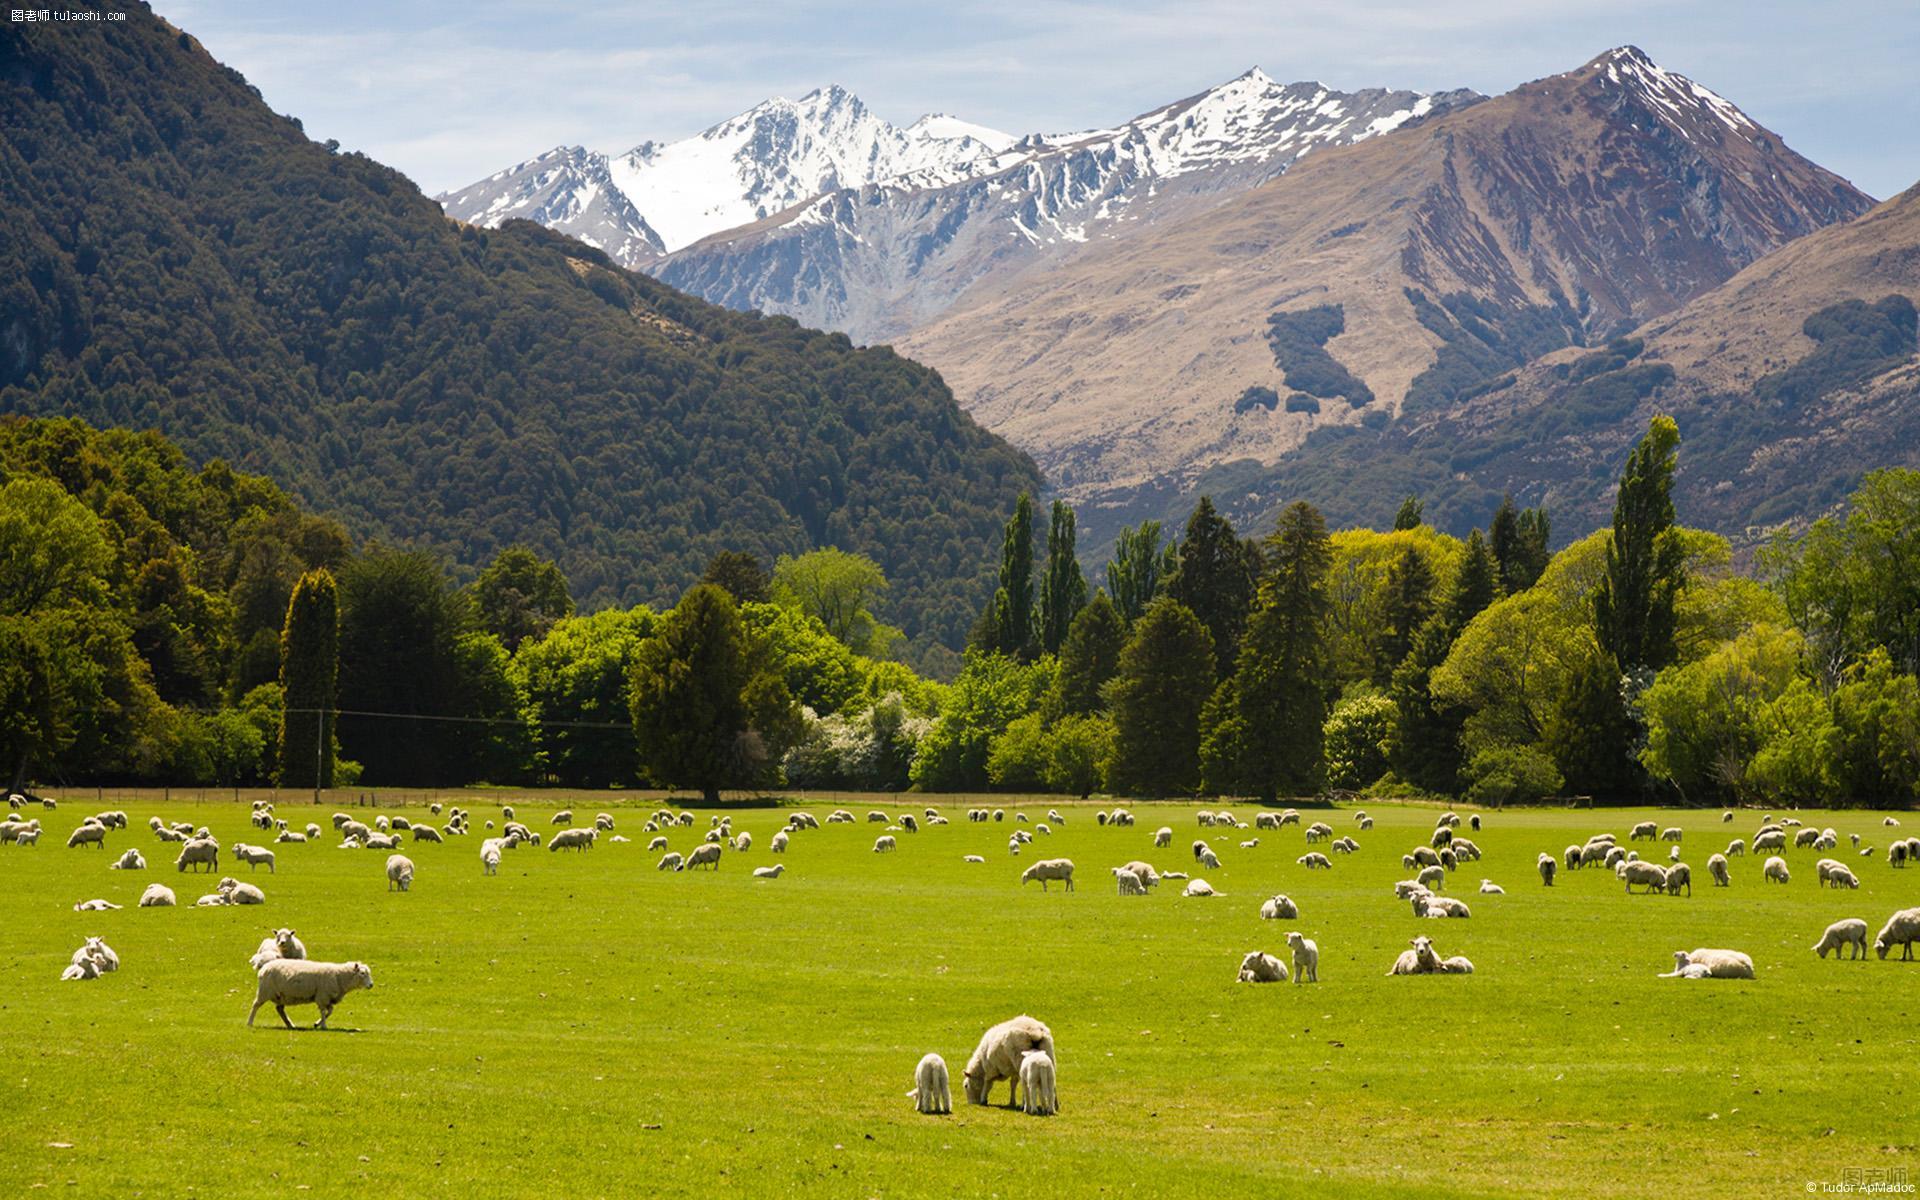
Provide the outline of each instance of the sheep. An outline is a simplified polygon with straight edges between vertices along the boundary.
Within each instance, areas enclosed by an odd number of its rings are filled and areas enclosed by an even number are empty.
[[[433,826],[424,823],[414,825],[410,828],[414,842],[425,842],[437,844],[443,844],[443,837],[440,831]]]
[[[912,834],[918,832],[919,827],[915,818],[910,814],[903,814],[900,820],[900,826],[906,832]],[[1047,827],[1043,826],[1039,827],[1044,831]],[[742,837],[750,836],[743,833]]]
[[[584,852],[592,849],[597,838],[598,829],[584,828],[567,828],[553,836],[548,843],[548,848],[551,853],[566,849]]]
[[[992,820],[997,823],[1004,821],[1005,813],[1005,809],[995,808],[992,813]]]
[[[759,879],[778,879],[784,870],[784,864],[776,864],[772,866],[755,868],[752,872],[753,877]]]
[[[1144,889],[1149,889],[1157,886],[1160,881],[1160,877],[1151,865],[1143,861],[1135,860],[1125,864],[1119,869],[1135,874]]]
[[[411,860],[401,854],[393,854],[386,861],[386,871],[389,892],[396,889],[402,892],[409,892],[414,873],[414,865]]]
[[[1751,844],[1752,851],[1757,854],[1764,850],[1781,850],[1786,848],[1786,836],[1784,831],[1772,831],[1755,835]]]
[[[84,959],[91,959],[101,973],[117,971],[121,965],[119,957],[101,938],[89,935],[84,944],[72,956],[71,963],[78,964]]]
[[[1890,949],[1897,944],[1904,946],[1901,961],[1911,961],[1913,957],[1913,943],[1920,940],[1920,906],[1897,911],[1888,920],[1876,936],[1874,946],[1877,958],[1885,960]]]
[[[1059,858],[1038,861],[1021,874],[1021,885],[1036,879],[1042,882],[1044,892],[1049,880],[1064,881],[1066,891],[1074,891],[1073,875],[1074,865],[1070,859]]]
[[[1630,829],[1629,841],[1648,840],[1655,840],[1659,832],[1659,827],[1656,821],[1645,821],[1636,824]]]
[[[429,805],[429,812],[438,817],[442,811],[442,805],[438,802],[434,802]]]
[[[1790,882],[1790,872],[1784,859],[1778,856],[1768,857],[1762,872],[1767,881],[1785,884]]]
[[[275,844],[303,844],[307,842],[307,836],[302,832],[288,829],[279,831],[275,839]]]
[[[176,907],[177,900],[173,891],[162,884],[154,883],[148,886],[142,894],[138,902],[138,907]]]
[[[1373,828],[1374,822],[1371,817],[1363,817],[1358,821],[1359,827],[1362,831],[1367,831]]]
[[[1660,834],[1660,841],[1678,843],[1683,840],[1683,830],[1678,827],[1669,827],[1662,830]]]
[[[1008,851],[1011,856],[1018,856],[1020,852],[1021,841],[1018,836],[1011,836],[1008,840]]]
[[[1254,983],[1286,982],[1289,978],[1288,968],[1276,957],[1260,951],[1253,951],[1244,956],[1237,975],[1237,982]]]
[[[399,848],[400,840],[396,835],[375,833],[369,835],[364,841],[364,848],[375,850],[395,850]]]
[[[90,817],[86,822],[77,827],[70,835],[66,843],[69,849],[88,844],[92,844],[103,850],[106,827]]]
[[[1331,849],[1337,853],[1350,854],[1357,852],[1360,848],[1358,843],[1350,837],[1342,837],[1331,843]]]
[[[1479,890],[1481,894],[1504,895],[1504,889],[1487,878],[1482,878]]]
[[[246,1023],[251,1028],[259,1008],[270,1002],[288,1029],[295,1028],[285,1012],[288,1005],[316,1004],[320,1016],[314,1028],[324,1029],[333,1010],[347,994],[360,989],[373,989],[370,967],[363,962],[333,963],[301,959],[281,958],[266,963],[259,969],[256,995]]]
[[[1624,882],[1626,892],[1630,894],[1634,884],[1642,884],[1644,892],[1649,893],[1665,889],[1667,882],[1667,870],[1657,864],[1641,861],[1623,861],[1615,869],[1616,876]]]
[[[1439,962],[1432,949],[1430,939],[1423,936],[1412,939],[1409,944],[1413,948],[1401,952],[1387,975],[1395,976],[1438,973]]]
[[[1707,862],[1707,869],[1716,886],[1725,887],[1730,885],[1730,874],[1728,861],[1726,857],[1720,854],[1713,854]]]
[[[676,852],[670,852],[663,856],[657,863],[656,869],[662,871],[672,870],[676,871],[680,870],[683,862],[682,855]]]
[[[1170,845],[1173,832],[1170,827],[1162,826],[1154,833],[1152,843],[1155,848],[1164,848]]]
[[[1296,860],[1297,864],[1308,870],[1319,869],[1330,869],[1332,865],[1329,859],[1323,854],[1315,852],[1301,856]]]
[[[1442,960],[1438,964],[1437,973],[1446,974],[1474,974],[1474,964],[1464,956],[1455,955]]]
[[[281,928],[274,931],[262,941],[249,963],[257,974],[266,963],[280,959],[304,960],[307,956],[306,948],[292,928]]]
[[[1897,818],[1890,816],[1883,819],[1883,826],[1890,827],[1898,827],[1900,823]]]
[[[1435,830],[1429,843],[1430,847],[1437,850],[1449,846],[1453,839],[1453,833],[1451,828],[1443,826]]]
[[[1319,954],[1317,943],[1296,932],[1288,932],[1286,939],[1291,950],[1295,984],[1317,983],[1317,969]]]
[[[1601,863],[1610,867],[1616,860],[1625,858],[1625,852],[1610,842],[1589,842],[1581,848],[1581,866]]]
[[[1256,849],[1260,843],[1258,838],[1246,840],[1239,842],[1239,848],[1246,850]]]
[[[1680,889],[1684,886],[1687,896],[1691,896],[1691,874],[1689,865],[1683,862],[1677,862],[1666,868],[1665,892],[1670,896],[1680,895]]]
[[[487,839],[481,843],[480,856],[483,867],[483,874],[489,876],[497,874],[502,854],[502,843],[497,839]]]
[[[1890,866],[1896,869],[1901,869],[1905,867],[1908,856],[1905,841],[1891,842],[1888,853],[1888,861]]]
[[[1063,825],[1067,823],[1065,817],[1056,809],[1049,809],[1047,816],[1048,821],[1055,825]]]
[[[1705,965],[1692,963],[1687,960],[1685,952],[1675,952],[1676,962],[1674,971],[1662,973],[1659,978],[1707,979],[1711,977],[1710,969]]]
[[[1553,887],[1558,862],[1551,853],[1542,852],[1538,855],[1536,865],[1544,886]]]
[[[1054,1061],[1048,1053],[1034,1048],[1022,1055],[1019,1070],[1019,1080],[1023,1095],[1023,1109],[1029,1115],[1048,1116],[1058,1112]]]
[[[1440,852],[1441,865],[1450,872],[1456,869],[1459,861],[1451,849],[1447,849]]]
[[[985,860],[981,855],[964,855],[963,862],[971,864],[984,864]]]
[[[97,964],[93,959],[84,957],[64,968],[60,977],[61,981],[80,981],[97,979],[101,973]]]
[[[550,824],[557,826],[569,826],[573,823],[574,817],[571,809],[563,809],[554,813],[550,819]]]
[[[668,839],[664,836],[656,836],[649,841],[648,852],[661,851],[668,847]],[[776,850],[784,848],[784,842],[776,835],[775,844]]]
[[[1417,894],[1423,893],[1432,894],[1426,886],[1415,880],[1403,880],[1395,883],[1394,890],[1396,899],[1408,899]]]
[[[770,841],[769,848],[771,853],[782,854],[786,851],[789,843],[789,834],[783,830],[775,833]]]
[[[1690,952],[1675,951],[1677,969],[1689,963],[1708,967],[1709,977],[1719,979],[1755,979],[1755,973],[1753,963],[1749,956],[1741,952],[1722,949],[1696,949]]]
[[[1330,840],[1333,835],[1331,827],[1322,822],[1316,822],[1305,829],[1305,839],[1307,844],[1312,845],[1324,840]]]
[[[310,823],[304,828],[305,839],[309,841],[317,841],[322,833],[321,827],[315,823]]]
[[[1416,879],[1418,886],[1431,891],[1437,891],[1442,890],[1445,878],[1445,870],[1436,865],[1424,869],[1419,872]]]
[[[711,871],[716,871],[722,856],[722,846],[718,844],[703,844],[694,848],[680,867],[675,870],[688,870],[705,866]]]
[[[896,847],[896,839],[890,835],[883,835],[876,839],[872,848],[873,853],[885,853],[893,851]]]
[[[197,866],[204,864],[209,872],[218,869],[219,842],[209,839],[195,838],[184,843],[176,861],[176,870],[184,873],[189,866]]]
[[[1218,895],[1208,882],[1203,879],[1196,878],[1188,880],[1182,893],[1183,897],[1195,897],[1204,898]]]
[[[231,902],[226,892],[217,891],[200,897],[195,902],[195,907],[207,907],[228,906]]]
[[[1812,948],[1824,960],[1829,950],[1833,951],[1837,962],[1841,956],[1842,947],[1852,947],[1857,951],[1848,957],[1864,960],[1867,955],[1867,923],[1860,919],[1843,919],[1828,926],[1821,938]]]
[[[76,903],[73,907],[74,911],[107,911],[120,909],[122,906],[110,902],[103,899],[93,899]]]
[[[254,885],[226,877],[221,880],[217,890],[228,897],[228,903],[238,905],[256,905],[266,903],[264,893]]]
[[[1277,830],[1279,826],[1279,814],[1268,812],[1256,813],[1255,828],[1262,830]]]
[[[117,861],[110,865],[110,869],[123,870],[145,870],[147,865],[143,857],[137,849],[129,848]]]
[[[273,852],[262,847],[251,846],[245,843],[236,842],[230,849],[236,859],[248,863],[252,870],[263,864],[269,866],[270,874],[275,873],[275,856]]]
[[[1130,811],[1124,808],[1116,808],[1110,815],[1109,819],[1110,823],[1116,826],[1129,827],[1133,826],[1135,822],[1135,817]]]
[[[1726,857],[1744,856],[1746,852],[1746,844],[1744,840],[1735,838],[1724,851]]]
[[[1431,848],[1423,846],[1413,848],[1410,856],[1415,864],[1422,866],[1438,866],[1442,863],[1439,854]]]
[[[343,839],[356,839],[364,844],[370,841],[375,835],[375,831],[362,822],[350,819],[338,828]]]
[[[937,1115],[951,1114],[951,1104],[948,1069],[943,1058],[938,1053],[928,1053],[919,1062],[915,1071],[915,1088],[906,1094],[915,1101],[916,1110],[922,1114]]]
[[[1008,1108],[1015,1107],[1015,1090],[1022,1086],[1018,1073],[1024,1056],[1029,1050],[1041,1050],[1050,1058],[1055,1057],[1055,1045],[1049,1028],[1042,1022],[1023,1014],[991,1027],[982,1036],[963,1071],[963,1091],[969,1103],[982,1106],[988,1103],[993,1085],[1003,1079],[1009,1081]]]
[[[1117,893],[1122,896],[1143,896],[1147,894],[1146,888],[1138,875],[1122,866],[1110,869],[1116,880]]]
[[[1471,919],[1470,908],[1463,902],[1449,897],[1435,896],[1429,893],[1417,893],[1409,900],[1415,916],[1436,919]]]
[[[41,835],[41,831],[37,826],[16,832],[12,840],[18,846],[25,847],[37,845],[37,841]]]
[[[1457,861],[1477,861],[1483,856],[1476,843],[1464,838],[1456,838],[1452,843],[1449,848],[1455,856]]]
[[[596,828],[611,833],[615,827],[614,819],[609,813],[602,812],[595,815],[594,822]]]
[[[1563,851],[1563,860],[1567,870],[1576,870],[1583,866],[1582,847],[1570,844]]]

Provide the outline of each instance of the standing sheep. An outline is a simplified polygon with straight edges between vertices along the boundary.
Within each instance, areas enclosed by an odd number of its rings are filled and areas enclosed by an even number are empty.
[[[916,1110],[921,1114],[951,1114],[951,1104],[948,1068],[943,1058],[938,1053],[928,1053],[920,1061],[915,1070],[915,1088],[907,1094],[915,1100]]]
[[[1054,1062],[1050,1054],[1043,1050],[1033,1049],[1023,1054],[1018,1072],[1023,1095],[1023,1109],[1029,1115],[1052,1115],[1058,1112]]]
[[[254,846],[238,841],[231,848],[231,852],[237,860],[248,863],[251,869],[257,869],[257,865],[268,865],[271,874],[275,873],[275,856],[273,852],[263,847]]]
[[[1130,872],[1137,876],[1142,886],[1143,890],[1157,887],[1160,880],[1160,876],[1151,865],[1143,861],[1136,860],[1125,863],[1121,869]]]
[[[722,856],[722,847],[718,844],[708,843],[695,847],[686,859],[683,865],[675,868],[677,870],[688,870],[705,866],[711,871],[716,871]]]
[[[1691,896],[1691,875],[1689,865],[1683,862],[1677,862],[1666,869],[1665,889],[1667,894],[1671,896],[1678,895],[1683,886],[1686,890],[1686,895]]]
[[[1276,957],[1260,951],[1253,951],[1244,956],[1237,975],[1237,982],[1254,983],[1286,982],[1289,977],[1287,967]]]
[[[663,856],[657,864],[656,869],[660,871],[672,870],[677,871],[681,869],[683,861],[682,856],[676,852],[670,852]]]
[[[1844,919],[1829,925],[1813,948],[1819,957],[1824,959],[1830,949],[1839,961],[1842,947],[1852,947],[1856,952],[1848,956],[1864,961],[1867,956],[1867,923],[1861,919]]]
[[[219,843],[211,839],[195,838],[184,843],[176,861],[176,870],[183,873],[191,866],[197,867],[204,864],[209,872],[218,869],[218,859]]]
[[[71,833],[66,845],[70,848],[91,844],[103,850],[106,827],[93,818],[89,818]]]
[[[501,860],[502,848],[499,840],[490,838],[482,842],[480,856],[483,866],[483,874],[491,876],[496,874]]]
[[[1884,961],[1893,945],[1903,945],[1902,961],[1911,961],[1913,957],[1913,943],[1920,940],[1920,906],[1897,911],[1888,920],[1876,936],[1874,946],[1877,958]]]
[[[1766,881],[1786,884],[1790,882],[1791,875],[1785,860],[1777,855],[1768,858],[1762,871]]]
[[[770,841],[769,848],[771,853],[782,854],[786,851],[789,843],[789,835],[787,831],[782,830],[775,833]]]
[[[386,861],[386,873],[390,891],[397,889],[402,892],[409,892],[414,873],[414,865],[410,859],[400,854],[393,854]]]
[[[373,988],[370,966],[362,962],[332,963],[282,958],[265,963],[259,970],[256,996],[246,1021],[250,1028],[260,1007],[271,1002],[288,1030],[294,1027],[285,1010],[288,1005],[315,1004],[320,1014],[315,1028],[324,1029],[329,1016],[345,995],[354,991]]]
[[[883,835],[876,839],[872,849],[873,853],[885,853],[893,851],[896,847],[896,839],[890,835]]]
[[[1116,881],[1117,893],[1122,896],[1145,896],[1148,890],[1135,873],[1123,867],[1111,868]]]
[[[1730,885],[1730,874],[1728,860],[1724,855],[1714,854],[1708,859],[1707,866],[1709,874],[1713,879],[1716,886],[1725,887]]]
[[[1543,885],[1549,887],[1553,886],[1558,863],[1556,859],[1549,853],[1543,852],[1538,855],[1537,862],[1537,869],[1542,879]]]
[[[1173,835],[1171,828],[1164,826],[1155,831],[1152,844],[1156,848],[1163,848],[1169,846]]]
[[[1286,937],[1292,953],[1295,984],[1317,983],[1317,968],[1319,952],[1316,942],[1296,932],[1289,932]]]
[[[993,1085],[1003,1079],[1009,1081],[1008,1107],[1015,1107],[1014,1091],[1020,1086],[1019,1073],[1022,1059],[1029,1050],[1042,1050],[1051,1058],[1055,1055],[1055,1046],[1049,1027],[1028,1015],[1020,1015],[992,1027],[984,1033],[963,1071],[963,1091],[969,1103],[982,1106],[987,1105]]]
[[[1074,891],[1073,875],[1074,865],[1071,860],[1062,858],[1037,861],[1021,874],[1021,885],[1036,879],[1043,883],[1043,891],[1047,890],[1048,881],[1063,881],[1068,892]]]

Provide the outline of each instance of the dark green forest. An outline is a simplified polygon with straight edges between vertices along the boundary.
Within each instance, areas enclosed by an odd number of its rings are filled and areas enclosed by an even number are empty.
[[[887,572],[916,661],[932,663],[960,644],[990,584],[993,530],[1015,495],[1040,484],[1030,460],[972,423],[934,373],[885,349],[865,350],[784,319],[729,312],[614,268],[599,252],[524,222],[490,232],[453,223],[405,177],[364,157],[309,141],[296,120],[273,114],[244,79],[139,5],[125,23],[0,26],[0,331],[0,413],[76,415],[99,427],[159,428],[197,464],[220,459],[266,476],[362,537],[429,551],[464,579],[517,541],[538,545],[561,565],[578,597],[593,604],[671,603],[721,548],[772,558],[830,544],[871,556]]]

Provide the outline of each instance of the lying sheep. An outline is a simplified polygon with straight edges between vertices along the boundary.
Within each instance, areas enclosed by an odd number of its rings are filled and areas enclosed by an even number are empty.
[[[1690,952],[1675,951],[1677,968],[1690,963],[1708,967],[1709,977],[1719,979],[1755,979],[1754,966],[1749,956],[1741,952],[1722,949],[1696,949]]]
[[[76,903],[73,907],[73,911],[108,911],[120,909],[122,906],[112,903],[104,899],[91,899],[86,901]]]
[[[1015,1090],[1020,1086],[1019,1073],[1023,1057],[1029,1050],[1041,1050],[1051,1058],[1055,1055],[1055,1046],[1049,1027],[1030,1016],[1020,1015],[992,1027],[983,1034],[963,1071],[963,1091],[969,1103],[983,1106],[987,1104],[993,1085],[1003,1079],[1009,1081],[1008,1107],[1015,1107]]]
[[[373,833],[364,840],[364,848],[372,850],[397,850],[400,844],[400,840],[397,835]]]
[[[302,832],[288,829],[279,831],[275,839],[275,844],[305,844],[308,840],[307,835]]]
[[[1052,1115],[1058,1112],[1054,1061],[1045,1050],[1028,1050],[1022,1057],[1019,1072],[1019,1078],[1023,1095],[1023,1109],[1029,1115]]]
[[[1504,889],[1489,879],[1482,878],[1479,890],[1480,894],[1504,895]]]
[[[778,879],[784,870],[784,864],[777,864],[772,866],[755,868],[752,872],[752,877],[762,879]]]
[[[78,965],[84,960],[91,960],[96,966],[99,973],[107,973],[117,971],[121,965],[119,957],[101,938],[90,935],[70,959],[73,964]]]
[[[1284,982],[1289,979],[1288,968],[1276,957],[1258,950],[1245,955],[1240,965],[1236,981],[1243,983],[1261,983]]]
[[[932,1115],[951,1113],[951,1104],[948,1069],[943,1058],[938,1053],[928,1053],[920,1061],[915,1070],[915,1088],[906,1094],[915,1100],[916,1112]]]
[[[1875,955],[1884,961],[1894,945],[1903,945],[1902,961],[1911,961],[1913,957],[1913,943],[1920,940],[1920,906],[1897,911],[1891,916],[1876,936],[1874,943]]]
[[[282,958],[265,963],[259,971],[256,996],[246,1022],[251,1028],[259,1007],[271,1003],[288,1029],[295,1028],[286,1013],[286,1006],[316,1005],[320,1016],[314,1028],[324,1029],[332,1010],[352,991],[373,988],[370,966],[362,962],[332,963],[298,959]]]
[[[1182,893],[1183,897],[1212,897],[1218,895],[1208,882],[1203,879],[1196,878],[1188,880]]]
[[[1413,913],[1419,917],[1435,919],[1469,919],[1471,915],[1470,908],[1463,902],[1449,897],[1437,896],[1427,893],[1417,893],[1409,899]]]
[[[97,979],[101,973],[98,963],[90,958],[82,957],[64,968],[60,977],[61,981],[83,981]]]
[[[1440,965],[1429,938],[1422,936],[1410,940],[1410,949],[1401,952],[1387,974],[1389,977],[1396,976],[1438,973]]]
[[[173,907],[178,903],[175,894],[170,888],[158,883],[149,885],[142,894],[137,907]]]
[[[1270,920],[1279,919],[1298,919],[1298,908],[1288,895],[1281,894],[1263,902],[1260,911],[1261,918]]]
[[[1790,882],[1791,875],[1785,860],[1778,856],[1773,856],[1767,859],[1763,869],[1764,878],[1768,881],[1786,884]]]
[[[1316,942],[1296,932],[1288,932],[1286,938],[1292,953],[1295,984],[1317,983],[1317,968],[1319,952]]]
[[[110,865],[110,869],[123,870],[145,870],[147,865],[143,857],[137,849],[129,848],[117,861]]]
[[[1844,919],[1829,925],[1813,948],[1819,957],[1824,959],[1830,950],[1834,952],[1837,962],[1841,956],[1840,952],[1843,947],[1852,947],[1855,952],[1848,957],[1864,960],[1867,956],[1867,922],[1861,919]]]
[[[711,871],[716,871],[722,856],[722,847],[718,844],[703,844],[694,848],[682,865],[675,868],[677,870],[689,870],[704,866]]]
[[[964,855],[963,862],[970,864],[984,864],[985,860],[981,855]]]
[[[237,905],[255,905],[264,904],[266,898],[261,890],[254,885],[229,878],[223,878],[218,886],[218,891],[227,896],[229,903]]]
[[[1042,882],[1044,892],[1049,881],[1062,881],[1069,892],[1074,890],[1073,876],[1075,864],[1069,859],[1060,858],[1037,861],[1020,875],[1022,885],[1037,879]]]
[[[396,890],[403,892],[409,892],[414,873],[414,865],[411,860],[401,854],[393,854],[386,861],[386,873],[389,884],[389,891]]]

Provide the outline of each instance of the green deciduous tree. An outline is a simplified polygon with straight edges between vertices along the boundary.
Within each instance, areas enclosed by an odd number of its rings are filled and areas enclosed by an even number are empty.
[[[1116,739],[1107,771],[1109,786],[1117,792],[1151,796],[1190,795],[1199,783],[1200,711],[1214,687],[1214,649],[1211,636],[1196,614],[1170,596],[1161,596],[1138,620],[1121,654],[1116,675],[1108,686],[1108,701]]]
[[[523,704],[538,768],[545,779],[564,787],[591,788],[638,784],[642,778],[628,702],[629,677],[641,643],[652,633],[657,617],[649,609],[639,607],[629,610],[611,609],[559,621],[540,639],[523,642],[513,656],[509,671]]]
[[[1671,783],[1688,797],[1705,800],[1719,796],[1742,800],[1759,797],[1749,779],[1753,761],[1767,743],[1767,715],[1797,680],[1804,655],[1804,639],[1792,630],[1763,625],[1719,646],[1700,660],[1668,667],[1639,697],[1647,738],[1639,760],[1654,778]]]
[[[1008,656],[975,651],[968,652],[965,666],[947,694],[937,721],[921,742],[911,770],[914,786],[927,791],[981,790],[989,783],[988,762],[992,743],[1017,719],[1033,711],[1052,682],[1056,665],[1051,658],[1027,665]]]
[[[1334,706],[1325,723],[1323,738],[1325,749],[1327,786],[1334,788],[1359,790],[1377,781],[1388,769],[1387,753],[1397,716],[1397,708],[1390,698],[1376,693],[1345,698]]]
[[[1087,603],[1087,581],[1076,557],[1075,513],[1064,501],[1055,500],[1051,508],[1045,575],[1041,584],[1039,606],[1040,641],[1043,651],[1050,654],[1058,652],[1074,619]]]
[[[1135,527],[1122,528],[1116,540],[1115,552],[1106,569],[1106,586],[1123,621],[1130,626],[1142,614],[1155,597],[1160,586],[1163,561],[1161,525],[1158,521],[1148,520]]]
[[[888,583],[880,566],[867,556],[829,547],[794,556],[781,556],[774,569],[772,591],[774,602],[795,608],[819,621],[828,632],[856,653],[875,658],[889,657],[901,631],[880,622],[872,611],[887,595]]]
[[[480,628],[497,636],[510,653],[526,639],[541,636],[556,622],[573,614],[574,605],[565,576],[555,563],[541,558],[523,545],[502,550],[474,581],[471,591]]]
[[[771,599],[772,579],[757,557],[749,553],[736,550],[721,550],[710,559],[699,582],[713,584],[728,592],[737,604],[764,603]]]
[[[296,583],[287,610],[281,644],[282,721],[278,734],[278,783],[288,788],[331,788],[334,784],[335,762],[334,738],[338,692],[340,623],[338,586],[332,574],[323,568],[303,575]]]

